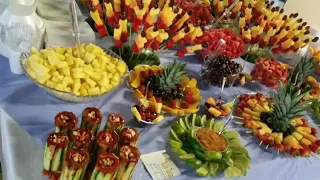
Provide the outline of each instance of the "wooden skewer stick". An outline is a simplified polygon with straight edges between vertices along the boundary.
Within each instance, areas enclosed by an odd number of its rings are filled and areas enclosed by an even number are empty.
[[[265,149],[267,150],[269,146],[269,144],[267,144]]]
[[[245,123],[239,122],[235,122],[236,124],[243,125]]]
[[[234,118],[242,120],[245,119],[243,117],[235,116],[233,116]]]
[[[277,154],[279,154],[279,148],[277,151]]]
[[[310,163],[311,164],[312,164],[311,160],[307,157],[306,158]]]
[[[320,159],[317,157],[315,156],[317,155],[311,154],[312,156],[318,160]]]
[[[263,142],[262,139],[259,144],[259,146],[261,146]]]
[[[246,131],[247,134],[252,134],[252,131]]]

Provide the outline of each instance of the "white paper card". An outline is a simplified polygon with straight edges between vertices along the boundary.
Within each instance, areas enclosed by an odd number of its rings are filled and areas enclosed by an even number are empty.
[[[172,178],[178,176],[182,175],[181,174],[178,168],[174,163],[168,154],[165,150],[161,151],[153,152],[151,153],[142,155],[141,158],[142,161],[145,166],[153,179],[154,180],[164,180]]]

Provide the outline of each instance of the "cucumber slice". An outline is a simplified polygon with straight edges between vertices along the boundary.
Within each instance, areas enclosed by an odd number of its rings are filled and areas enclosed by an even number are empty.
[[[249,159],[244,155],[235,155],[233,159],[235,163],[236,162],[237,162],[243,165],[246,169],[250,169],[250,162],[251,164],[250,160],[251,159]]]
[[[191,127],[196,127],[196,122],[199,117],[194,116],[196,117],[194,118],[192,118],[191,125]]]
[[[230,146],[230,147],[232,150],[233,155],[241,155],[243,154],[249,158],[248,151],[249,150],[245,149],[241,144],[241,146],[233,144],[231,145]]]
[[[179,122],[179,124],[185,131],[188,130],[188,129],[185,124],[183,119],[181,117],[178,122]]]
[[[207,115],[203,115],[201,118],[201,123],[200,121],[201,124],[200,125],[201,127],[205,127],[207,121],[206,116]]]
[[[219,164],[214,162],[213,162],[209,164],[209,170],[210,170],[209,174],[211,177],[215,177],[218,169],[219,168]]]
[[[198,169],[197,168],[196,174],[200,176],[207,176],[209,173],[209,167],[205,164],[203,165]]]
[[[232,178],[233,176],[232,170],[231,167],[227,167],[229,168],[225,169],[224,174],[226,178]]]
[[[179,155],[184,155],[188,153],[183,150],[179,148],[173,147],[172,146],[173,151],[177,153]]]
[[[130,162],[124,174],[121,179],[124,180],[129,180],[132,172],[136,164],[137,163],[133,162],[131,164]]]
[[[174,129],[170,129],[170,134],[172,138],[173,139],[179,142],[181,142],[180,138],[178,136],[173,130]]]
[[[81,177],[83,169],[78,169],[80,170],[77,170],[73,179],[74,180],[81,180]]]
[[[231,169],[233,176],[238,177],[242,176],[241,175],[241,170],[235,167],[231,167]]]
[[[62,163],[61,160],[61,156],[63,152],[63,150],[64,149],[60,148],[56,150],[54,154],[51,166],[51,171],[58,171],[59,169],[60,164]]]
[[[184,129],[179,125],[178,124],[174,124],[171,126],[171,130],[172,128],[174,132],[179,136],[180,136],[186,133]]]
[[[195,169],[199,169],[203,164],[201,163],[203,162],[195,158],[194,159],[190,159],[188,162],[188,165]]]
[[[182,160],[190,160],[194,158],[195,158],[195,154],[191,153],[185,155],[181,155],[178,157]]]
[[[184,145],[183,144],[179,142],[172,139],[168,139],[168,143],[173,147],[180,148]]]
[[[189,119],[189,118],[191,115],[188,117],[189,116],[185,116],[184,122],[185,126],[186,124],[187,130],[191,128],[191,126],[189,122],[190,122]]]
[[[246,173],[246,169],[243,165],[238,162],[234,162],[234,167],[238,168],[241,172],[241,175],[244,175]]]

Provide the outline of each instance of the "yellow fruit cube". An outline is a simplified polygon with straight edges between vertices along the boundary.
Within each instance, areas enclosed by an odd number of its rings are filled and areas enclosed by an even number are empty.
[[[94,59],[92,63],[93,68],[96,69],[100,69],[101,65],[97,59]]]
[[[53,53],[55,57],[56,56],[60,61],[64,61],[65,60],[65,56],[62,54],[57,53]]]
[[[94,87],[92,87],[88,90],[88,94],[91,95],[99,95],[100,94],[100,90],[98,86]]]
[[[296,146],[300,143],[291,135],[290,135],[286,137],[285,137],[282,142],[283,142],[283,143],[288,149],[292,149],[291,148]]]
[[[107,72],[111,73],[112,74],[116,72],[116,69],[111,66],[109,65],[111,64],[107,64],[106,68]]]
[[[103,71],[107,70],[106,69],[106,65],[107,67],[106,63],[102,62],[101,63],[100,70]]]
[[[71,56],[73,55],[73,52],[71,47],[69,47],[66,49],[66,53]]]
[[[85,73],[72,73],[72,75],[70,75],[74,78],[81,79],[85,79],[87,77]]]
[[[119,81],[114,81],[112,78],[111,82],[111,86],[114,87],[118,85],[119,83]]]
[[[47,73],[48,74],[46,74],[42,76],[38,76],[37,80],[39,80],[37,81],[41,83],[42,84],[46,84],[44,83],[52,77],[51,75]]]
[[[64,91],[69,92],[71,92],[71,88],[70,87],[66,87],[65,89],[64,87]]]
[[[84,72],[83,69],[84,68],[72,68],[71,71],[73,73],[80,73]]]
[[[56,84],[55,90],[56,89],[62,91],[64,91],[64,89],[61,84]]]
[[[27,71],[28,75],[34,79],[36,79],[37,75],[34,71],[28,68]]]
[[[36,62],[32,62],[31,60],[30,64],[30,68],[40,76],[44,76],[46,74],[50,71],[50,69],[41,64],[40,64]]]
[[[90,71],[94,71],[94,69],[91,64],[86,65],[84,66],[84,70]]]
[[[63,49],[59,46],[58,45],[55,49],[55,52],[60,54],[64,54],[64,50],[66,49]]]
[[[60,61],[56,56],[50,55],[52,56],[48,56],[48,60],[51,66],[56,66]]]
[[[125,62],[123,61],[118,61],[116,68],[120,73],[120,74],[124,74],[126,72],[127,68],[127,66]]]
[[[86,82],[85,81],[82,85],[85,89],[89,90],[91,88],[89,84]]]
[[[56,76],[55,76],[51,78],[52,81],[56,83],[59,83],[61,80]]]
[[[61,84],[63,88],[66,88],[70,81],[69,77],[67,76],[65,77],[64,77]]]
[[[69,66],[71,66],[75,64],[74,62],[74,58],[72,57],[66,57],[66,62],[67,62]]]
[[[65,61],[60,61],[57,65],[56,64],[57,68],[62,69],[60,68],[68,67],[68,63]]]
[[[97,58],[102,62],[103,62],[107,64],[111,62],[111,59],[108,57],[103,55]]]
[[[73,81],[73,83],[80,83],[81,85],[81,79],[74,78]]]
[[[118,73],[115,73],[112,78],[112,80],[117,82],[120,81],[120,77]]]
[[[267,133],[272,133],[272,131],[268,126],[267,128],[266,126],[261,128]]]
[[[134,88],[138,88],[140,85],[140,75],[138,75],[137,77],[136,75],[136,79],[135,77],[132,82],[129,84]]]
[[[100,87],[100,94],[102,94],[108,91],[107,90],[107,89],[103,87]]]
[[[119,59],[115,58],[112,57],[111,59],[111,63],[115,65],[118,63]]]
[[[75,92],[79,91],[81,86],[82,85],[78,82],[76,82],[75,84],[74,82],[73,89],[72,91]]]
[[[94,87],[98,84],[90,78],[88,77],[86,77],[85,81],[91,86],[89,87]],[[89,92],[89,94],[90,94],[90,93]]]
[[[88,94],[88,93],[87,89],[82,86],[80,88],[80,92],[81,96],[87,96]]]
[[[220,116],[222,112],[217,109],[213,107],[211,107],[207,110],[215,117],[219,117]]]
[[[104,87],[109,86],[110,81],[109,80],[108,76],[104,75],[103,75],[101,79],[98,83],[99,85]]]
[[[44,84],[47,86],[53,88],[55,88],[56,84],[55,82],[49,80]]]
[[[295,137],[297,141],[299,141],[304,137],[302,135],[296,132],[293,132],[292,135],[293,136]]]
[[[31,54],[32,54],[35,55],[33,54],[40,55],[40,53],[37,48],[33,47],[31,49]]]
[[[31,55],[29,58],[30,61],[34,61],[39,63],[42,64],[43,62],[43,58],[39,55]]]
[[[302,138],[299,142],[302,147],[304,147],[308,148],[311,143],[312,145],[312,142],[305,138]]]
[[[62,74],[66,76],[70,76],[70,68],[68,67],[63,67],[62,70]]]
[[[91,64],[96,57],[96,56],[88,52],[86,52],[84,56],[84,60],[87,64]]]
[[[82,67],[85,63],[82,59],[78,58],[76,58],[75,61],[75,67]]]
[[[94,72],[93,72],[90,77],[90,78],[96,82],[98,82],[102,77],[102,73]]]

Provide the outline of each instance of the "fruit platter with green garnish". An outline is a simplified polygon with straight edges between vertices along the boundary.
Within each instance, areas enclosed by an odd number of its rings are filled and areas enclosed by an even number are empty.
[[[196,114],[192,114],[179,119],[171,126],[170,135],[168,142],[171,146],[174,152],[178,154],[180,159],[196,170],[197,175],[215,177],[222,171],[227,178],[245,176],[247,171],[250,167],[251,161],[247,149],[242,144],[239,138],[239,133],[233,130],[224,130],[224,123],[220,122],[215,122],[214,119],[207,119],[206,115],[198,116]]]

